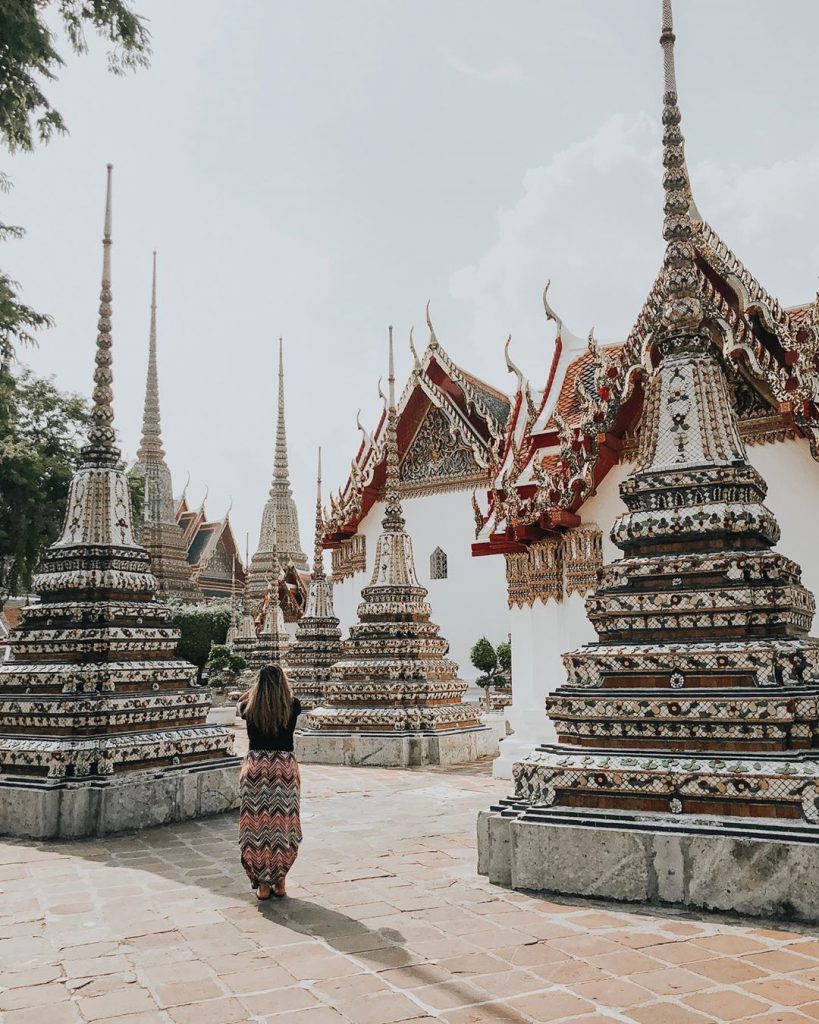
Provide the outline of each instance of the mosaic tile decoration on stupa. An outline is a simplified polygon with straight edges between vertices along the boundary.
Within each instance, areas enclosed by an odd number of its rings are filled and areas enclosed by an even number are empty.
[[[40,600],[25,607],[21,623],[8,639],[12,659],[0,665],[0,781],[51,786],[80,782],[100,783],[141,770],[186,766],[234,765],[231,736],[222,727],[205,724],[210,702],[209,691],[195,686],[196,668],[174,654],[180,633],[173,626],[171,610],[156,599],[157,581],[151,570],[149,553],[134,538],[128,485],[113,426],[111,355],[111,170],[109,165],[103,264],[91,425],[79,467],[71,480],[65,519],[60,538],[46,550],[32,586]]]
[[[385,511],[375,553],[372,578],[362,591],[357,622],[350,626],[349,637],[343,642],[341,656],[331,669],[321,706],[301,718],[300,728],[309,733],[430,733],[477,729],[481,727],[479,707],[461,701],[468,685],[458,678],[458,665],[447,657],[449,642],[439,635],[439,626],[432,621],[426,589],[419,583],[415,571],[411,538],[406,530],[399,490],[399,467],[392,345],[392,334],[390,329],[390,394],[387,406]]]
[[[311,710],[322,703],[333,665],[342,657],[341,632],[333,603],[333,583],[327,578],[324,566],[322,542],[326,527],[321,503],[321,449],[319,447],[315,520],[313,570],[310,577],[305,612],[296,627],[295,640],[287,654],[287,672],[293,694],[298,698],[304,710]]]
[[[819,825],[819,640],[809,636],[815,600],[800,582],[800,567],[774,549],[781,532],[765,502],[766,483],[748,461],[730,396],[716,328],[704,315],[691,237],[691,195],[685,162],[674,74],[670,4],[665,3],[663,37],[666,77],[664,101],[665,301],[645,354],[646,396],[636,468],[619,489],[626,508],[615,520],[610,536],[624,556],[604,567],[597,590],[587,598],[587,610],[599,640],[563,656],[568,678],[545,702],[560,743],[544,746],[514,767],[516,808],[574,809],[598,824],[607,816],[669,814],[684,827],[707,819],[745,819],[747,828],[785,828],[785,822]]]

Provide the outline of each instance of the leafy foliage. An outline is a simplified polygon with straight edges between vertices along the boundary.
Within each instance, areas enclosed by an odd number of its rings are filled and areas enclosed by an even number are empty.
[[[63,522],[70,479],[77,464],[88,418],[88,410],[84,398],[60,392],[51,380],[36,377],[27,369],[15,377],[0,370],[0,590],[3,594],[28,592],[37,562],[43,549],[57,538]]]
[[[496,649],[486,637],[482,637],[473,646],[470,653],[470,658],[473,666],[483,674],[476,678],[476,685],[484,689],[487,707],[489,706],[489,692],[492,687],[509,687],[511,680],[511,644],[507,642],[499,643]]]
[[[63,29],[70,50],[82,55],[89,49],[84,30],[89,27],[109,43],[108,66],[115,73],[146,65],[150,56],[149,34],[144,22],[131,8],[130,0],[0,0],[0,138],[10,151],[31,151],[38,142],[45,143],[56,133],[66,132],[66,125],[61,115],[51,104],[42,88],[55,80],[65,61],[58,51],[55,30]],[[19,283],[0,270],[0,364],[11,356],[16,345],[34,344],[36,331],[52,326],[52,320],[48,315],[39,313],[19,299]],[[23,237],[22,227],[0,223],[0,241]],[[7,192],[10,185],[8,177],[0,172],[0,192]]]
[[[225,644],[212,644],[206,664],[209,683],[213,685],[230,685],[247,666],[246,660],[232,651],[230,647]]]
[[[484,636],[477,641],[473,646],[470,655],[470,659],[473,666],[481,672],[488,676],[492,675],[497,670],[497,655],[495,649],[489,640]]]
[[[84,29],[89,26],[112,46],[108,54],[108,68],[115,73],[147,65],[150,53],[149,33],[143,20],[133,12],[129,0],[7,0],[0,4],[0,63],[4,84],[0,92],[0,134],[9,150],[32,150],[37,141],[46,142],[56,133],[66,132],[66,126],[61,114],[52,106],[41,85],[54,81],[65,62],[58,50],[53,25],[61,26],[70,47],[77,55],[89,51]],[[48,20],[49,9],[54,10],[54,16]]]
[[[228,602],[216,602],[206,605],[179,605],[174,614],[174,625],[182,632],[177,649],[178,655],[197,666],[199,681],[210,654],[212,645],[224,645],[230,623],[231,610]]]
[[[0,363],[10,358],[13,352],[15,342],[24,345],[34,344],[34,331],[52,326],[53,322],[49,316],[39,313],[20,301],[17,292],[19,284],[0,270]],[[21,227],[0,223],[0,241],[21,238],[24,233]],[[5,174],[0,173],[0,193],[7,193],[10,188],[10,181]]]

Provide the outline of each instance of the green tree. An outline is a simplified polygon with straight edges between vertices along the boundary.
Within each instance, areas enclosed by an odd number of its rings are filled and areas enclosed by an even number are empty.
[[[93,30],[109,44],[108,67],[115,73],[147,65],[150,56],[149,33],[143,20],[132,9],[130,0],[0,0],[0,137],[9,151],[31,151],[37,143],[46,143],[56,134],[67,131],[64,120],[43,90],[54,81],[65,62],[59,50],[67,48],[78,54],[88,53],[86,29]],[[16,344],[31,344],[35,338],[33,332],[51,325],[51,318],[34,310],[20,300],[18,283],[0,270],[0,363],[10,356]],[[0,241],[22,237],[22,227],[0,223]],[[0,173],[0,191],[8,191],[9,179]]]
[[[216,602],[206,605],[181,605],[176,608],[174,614],[174,625],[182,632],[177,649],[178,656],[195,664],[198,670],[197,681],[201,682],[202,672],[208,660],[212,645],[224,645],[230,623],[231,609],[228,602]]]
[[[498,662],[496,650],[486,636],[479,639],[473,646],[470,653],[471,664],[482,673],[475,681],[478,686],[484,689],[484,699],[487,710],[489,709],[490,699],[490,689],[495,684],[498,668]]]
[[[78,462],[88,418],[87,406],[83,397],[59,392],[52,380],[35,377],[28,369],[16,376],[0,371],[0,591],[4,595],[27,592],[42,550],[57,538],[63,521],[70,478]]]
[[[234,682],[239,675],[247,666],[246,660],[232,651],[230,647],[225,644],[219,644],[213,643],[206,664],[208,672],[208,680],[210,685],[229,685]]]

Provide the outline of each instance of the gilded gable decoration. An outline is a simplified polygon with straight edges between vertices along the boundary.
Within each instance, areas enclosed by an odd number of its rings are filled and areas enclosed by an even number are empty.
[[[471,448],[457,434],[451,427],[447,418],[440,409],[432,407],[423,421],[400,466],[400,479],[403,493],[408,485],[431,484],[464,480],[472,480],[481,473]]]

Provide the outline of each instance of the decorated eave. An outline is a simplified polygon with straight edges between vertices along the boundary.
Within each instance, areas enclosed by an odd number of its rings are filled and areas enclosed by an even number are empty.
[[[508,369],[519,378],[499,465],[484,503],[475,502],[476,540],[473,555],[517,552],[555,532],[579,525],[582,505],[591,497],[633,436],[642,415],[642,379],[651,363],[665,285],[664,268],[656,279],[630,334],[622,344],[599,346],[591,335],[586,343],[569,333],[544,296],[545,314],[557,324],[555,351],[544,391],[535,393],[506,353]],[[737,387],[751,394],[753,402],[778,424],[782,434],[807,437],[813,457],[819,460],[819,299],[787,310],[771,296],[702,218],[691,201],[697,268],[710,332]]]
[[[410,334],[410,344],[414,365],[398,404],[398,440],[399,460],[403,465],[404,459],[431,409],[438,409],[445,418],[450,437],[470,451],[477,468],[471,483],[479,487],[492,480],[505,443],[510,404],[506,395],[458,367],[451,359],[438,341],[427,310],[429,341],[423,356],[419,358]],[[330,495],[330,510],[326,520],[325,547],[336,547],[345,539],[355,535],[359,524],[374,503],[382,497],[386,473],[386,409],[383,409],[374,433],[370,434],[358,423],[362,439],[351,465],[350,476],[341,491]],[[434,481],[428,486],[402,482],[401,491],[406,496],[435,487]],[[459,486],[469,485],[470,480],[456,481]]]

